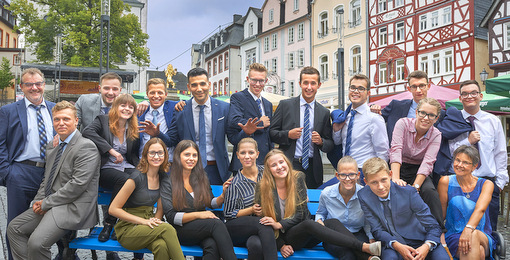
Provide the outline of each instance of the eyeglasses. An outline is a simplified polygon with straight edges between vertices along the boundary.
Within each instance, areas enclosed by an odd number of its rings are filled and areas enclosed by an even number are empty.
[[[481,93],[477,91],[472,91],[474,92],[466,93],[468,92],[463,92],[460,94],[462,98],[468,98],[469,96],[474,98],[478,96]]]
[[[351,180],[355,179],[357,175],[357,173],[347,173],[349,174],[342,173],[338,173],[339,178],[342,180],[346,180],[347,178]]]
[[[353,85],[352,84],[349,88],[350,92],[363,92],[367,90],[365,87],[357,87]]]
[[[432,120],[436,119],[438,115],[431,113],[427,113],[424,111],[418,110],[418,116],[422,118],[425,118],[427,115],[429,119]]]
[[[148,154],[148,156],[152,158],[156,157],[156,155],[161,158],[162,157],[164,157],[164,151],[149,151]]]
[[[258,83],[262,85],[263,84],[268,80],[266,79],[257,79],[249,78],[249,79],[252,84],[256,84]]]
[[[41,87],[44,83],[45,82],[38,82],[32,83],[26,82],[28,83],[22,83],[23,86],[29,88],[30,88],[34,86],[38,87],[37,88]]]
[[[426,89],[428,85],[429,84],[422,84],[418,85],[414,85],[408,86],[411,88],[409,89],[416,90],[418,88],[420,88],[422,90]]]
[[[458,159],[454,159],[454,164],[460,165],[459,164],[468,166],[473,164],[472,162],[464,161],[462,161]]]

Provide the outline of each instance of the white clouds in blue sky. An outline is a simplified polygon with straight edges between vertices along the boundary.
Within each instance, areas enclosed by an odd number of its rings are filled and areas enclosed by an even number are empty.
[[[170,63],[180,71],[186,74],[190,67],[191,58],[189,49],[193,43],[198,43],[205,37],[215,30],[217,31],[218,26],[227,24],[232,22],[234,14],[245,15],[249,7],[261,8],[265,0],[148,0],[148,32],[149,36],[148,45],[150,49],[151,64],[149,68],[154,69],[158,66],[162,66],[159,70],[166,68],[166,63],[175,58],[175,60]],[[176,59],[182,52],[186,52],[183,55]]]

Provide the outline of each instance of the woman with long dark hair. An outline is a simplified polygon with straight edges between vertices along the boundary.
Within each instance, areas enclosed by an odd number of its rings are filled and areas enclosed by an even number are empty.
[[[203,260],[223,258],[225,260],[236,259],[230,237],[225,225],[213,212],[206,210],[206,208],[219,208],[223,204],[224,198],[223,194],[218,197],[213,198],[211,189],[207,175],[204,170],[202,165],[198,147],[192,140],[184,140],[179,142],[174,151],[170,176],[171,184],[162,186],[161,194],[164,213],[168,222],[172,224],[175,228],[181,244],[186,245],[200,245],[203,249]],[[223,184],[223,191],[230,185],[231,178]]]

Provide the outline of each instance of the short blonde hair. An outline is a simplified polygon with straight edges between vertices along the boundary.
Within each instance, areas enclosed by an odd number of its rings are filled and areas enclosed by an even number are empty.
[[[358,170],[358,165],[356,161],[353,157],[349,156],[344,156],[338,161],[337,166],[337,172],[340,165],[349,164],[350,164],[354,165]]]
[[[166,85],[164,84],[166,83],[163,79],[159,78],[152,78],[148,80],[146,88],[146,92],[149,92],[150,86],[151,85],[156,85],[161,84]],[[165,92],[166,93],[167,93],[167,89],[165,85]]]
[[[417,106],[417,110],[419,110],[422,106],[424,104],[428,104],[435,107],[437,111],[437,115],[439,116],[441,112],[442,107],[441,106],[441,105],[436,99],[427,97],[420,100]]]
[[[67,101],[63,100],[55,104],[55,105],[52,109],[52,114],[57,113],[55,112],[61,111],[65,109],[71,109],[75,118],[77,117],[77,110],[75,106],[71,103]]]
[[[380,171],[384,171],[388,173],[389,175],[390,171],[388,164],[385,160],[382,159],[377,157],[374,157],[369,159],[363,164],[362,171],[364,176],[367,177],[370,175],[374,175],[380,172]]]

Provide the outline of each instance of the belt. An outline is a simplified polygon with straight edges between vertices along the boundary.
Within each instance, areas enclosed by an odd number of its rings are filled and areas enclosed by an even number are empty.
[[[302,164],[302,157],[295,157],[294,156],[293,161],[299,162],[299,164]],[[309,162],[311,165],[312,160],[313,162],[312,158],[314,157],[309,157]]]
[[[33,166],[43,168],[45,167],[45,162],[38,162],[27,160],[22,161],[18,162],[20,163]]]
[[[217,165],[216,161],[207,161],[207,165],[209,165],[213,166]]]

